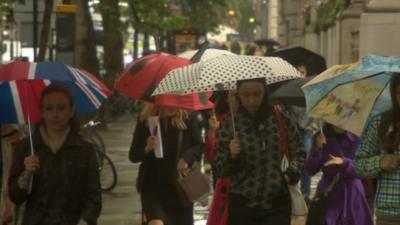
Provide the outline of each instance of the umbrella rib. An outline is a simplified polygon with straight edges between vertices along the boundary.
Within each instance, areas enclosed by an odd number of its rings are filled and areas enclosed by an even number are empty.
[[[88,89],[86,85],[87,82],[81,77],[77,69],[71,68],[68,65],[67,67],[71,73],[75,78],[76,81],[75,82],[81,89],[90,100],[95,106],[96,108],[100,106],[101,104],[97,97],[89,90]]]
[[[29,65],[28,78],[29,80],[33,80],[35,78],[35,74],[37,66],[37,63],[32,63]]]
[[[381,73],[386,73],[384,72],[378,72],[362,78],[356,79],[350,81],[346,81],[341,83],[336,84],[335,86],[331,88],[331,90],[335,89],[340,86],[351,82],[354,82],[370,78],[376,76]],[[331,91],[330,91],[322,97],[321,96],[320,100],[315,103],[313,107],[319,104]],[[326,80],[324,80],[321,82],[316,83],[306,87],[307,88],[311,87],[318,84],[320,85],[323,82],[328,81],[336,77],[333,77],[333,78]],[[303,87],[302,88],[303,90]]]
[[[385,86],[381,91],[379,94],[378,96],[377,94],[377,98],[375,98],[373,105],[373,106],[377,103],[378,99],[382,94],[386,88],[390,85],[390,82],[387,82],[385,85]],[[366,126],[362,127],[365,128],[365,127]]]
[[[21,122],[25,122],[25,117],[23,112],[23,108],[20,99],[20,97],[17,86],[15,82],[16,81],[10,81],[9,83],[11,91],[12,91],[13,100],[17,116],[17,120]]]
[[[361,78],[356,79],[349,81],[345,81],[341,83],[337,84],[339,85],[346,84],[344,83],[352,82],[365,79],[376,76],[377,75],[381,73],[385,73],[387,71],[379,71],[381,72],[377,72]],[[323,83],[333,80],[331,79],[335,79],[339,77],[337,76],[333,77],[332,77],[324,80],[320,82],[315,83],[308,86],[306,87],[310,87],[316,85],[321,85],[319,84]],[[318,76],[319,75],[316,75],[316,79]],[[303,86],[308,84],[307,83],[303,85]],[[336,89],[336,86],[335,87]]]
[[[76,83],[85,94],[95,106],[95,107],[99,107],[101,104],[97,97],[91,92],[88,89],[85,85],[79,82],[76,82]]]

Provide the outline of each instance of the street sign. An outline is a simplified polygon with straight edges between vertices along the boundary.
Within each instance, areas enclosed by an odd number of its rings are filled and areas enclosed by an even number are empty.
[[[77,5],[75,4],[58,4],[56,8],[56,12],[59,13],[76,13],[77,9]]]
[[[75,32],[76,26],[75,26],[77,6],[76,4],[58,4],[56,9],[57,13],[56,20],[56,60],[65,62],[70,65],[74,65],[74,60],[75,38]]]

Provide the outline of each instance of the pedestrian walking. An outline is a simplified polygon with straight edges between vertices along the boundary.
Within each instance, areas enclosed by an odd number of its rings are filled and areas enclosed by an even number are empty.
[[[323,174],[316,191],[316,196],[320,195],[329,188],[333,184],[329,199],[326,206],[325,225],[352,225],[356,224],[373,225],[373,221],[365,195],[364,188],[361,178],[355,172],[352,165],[352,162],[355,156],[359,141],[358,137],[340,128],[330,124],[324,124],[323,131],[316,134],[310,154],[306,162],[306,170],[311,177],[321,170]]]
[[[355,170],[358,174],[366,178],[377,178],[377,186],[375,200],[375,211],[377,218],[377,225],[392,225],[400,223],[400,152],[399,148],[400,140],[400,73],[393,73],[390,83],[390,90],[392,105],[391,110],[373,118],[367,127],[362,137],[362,141],[356,156],[354,164]]]
[[[1,161],[0,159],[1,167],[1,186],[0,209],[0,224],[3,225],[9,224],[12,220],[14,216],[14,212],[15,206],[11,201],[9,197],[9,189],[8,180],[10,172],[12,162],[12,158],[16,144],[19,142],[22,136],[17,127],[12,124],[0,124],[0,153]]]
[[[231,52],[237,54],[241,54],[241,46],[239,42],[240,41],[235,40],[235,42],[234,40],[231,46]]]
[[[294,106],[290,106],[290,112],[293,113],[296,119],[298,128],[301,136],[303,138],[304,148],[307,157],[309,156],[313,142],[314,135],[317,131],[318,127],[316,120],[307,116],[305,111],[306,111],[304,107]],[[311,187],[311,176],[306,172],[305,168],[302,173],[301,180],[301,190],[306,202],[309,203],[310,199]]]
[[[79,136],[79,127],[76,121],[72,95],[67,88],[59,84],[51,84],[42,91],[40,102],[40,111],[42,120],[33,133],[32,142],[34,155],[31,155],[31,150],[29,138],[23,139],[16,149],[9,179],[11,200],[17,205],[26,202],[25,212],[23,216],[23,225],[84,225],[96,225],[101,209],[101,195],[98,166],[96,154],[91,145]]]
[[[255,43],[247,43],[245,47],[245,55],[255,55],[255,51],[256,52],[258,47],[257,46]]]
[[[200,124],[183,110],[174,108],[160,107],[150,103],[146,103],[142,111],[137,125],[135,129],[132,142],[129,153],[129,159],[135,163],[141,162],[137,179],[137,189],[141,196],[141,202],[143,214],[143,224],[156,225],[193,225],[193,203],[188,200],[178,184],[178,177],[185,174],[190,168],[192,164],[200,160],[204,149],[201,133]],[[154,131],[150,131],[148,120],[151,116],[159,115],[159,121],[162,139],[161,144],[158,140]],[[162,145],[163,151],[163,157],[156,157],[155,149],[158,145]]]
[[[300,134],[302,136],[304,145],[304,149],[306,153],[306,157],[308,157],[311,150],[312,145],[313,141],[313,137],[318,129],[317,120],[308,116],[307,116],[305,107],[302,107],[293,105],[290,109],[293,114],[294,112],[294,118],[297,118],[297,123]],[[308,203],[310,202],[311,184],[311,178],[305,170],[304,170],[301,177],[301,190],[306,202]],[[308,71],[306,66],[303,62],[299,61],[295,66],[297,70],[301,73],[304,78],[308,76]]]
[[[237,88],[239,107],[234,118],[237,137],[234,136],[232,117],[228,116],[222,124],[217,141],[217,156],[215,166],[217,176],[231,176],[232,181],[230,190],[228,211],[229,215],[228,225],[245,224],[274,224],[289,225],[291,218],[291,198],[287,187],[287,183],[294,184],[298,182],[303,166],[305,155],[302,142],[296,127],[295,121],[289,117],[285,109],[281,111],[284,119],[289,147],[290,166],[283,174],[281,170],[281,162],[284,152],[282,144],[281,146],[280,128],[274,115],[273,107],[268,102],[264,79],[254,79],[249,80],[238,81]]]

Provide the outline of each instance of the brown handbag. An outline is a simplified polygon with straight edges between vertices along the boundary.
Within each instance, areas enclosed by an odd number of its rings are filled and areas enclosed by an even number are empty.
[[[185,194],[188,200],[193,203],[197,201],[202,202],[201,200],[207,197],[210,191],[210,183],[208,179],[201,171],[201,165],[197,162],[195,162],[191,165],[189,173],[188,171],[184,177],[178,173],[178,184]],[[177,155],[177,162],[178,162],[182,148],[182,141],[183,135],[181,130],[179,136],[178,148]]]

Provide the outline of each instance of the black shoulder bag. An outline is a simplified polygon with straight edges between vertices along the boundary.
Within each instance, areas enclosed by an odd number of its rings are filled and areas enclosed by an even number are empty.
[[[340,176],[340,173],[337,173],[325,191],[315,196],[313,200],[311,202],[309,206],[309,210],[307,218],[306,225],[325,225],[326,213],[328,204],[330,199],[331,193]]]

